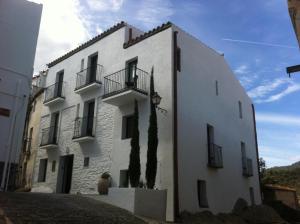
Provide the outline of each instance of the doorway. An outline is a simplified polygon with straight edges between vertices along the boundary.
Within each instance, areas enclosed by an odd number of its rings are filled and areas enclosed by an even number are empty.
[[[73,163],[74,155],[67,155],[65,156],[61,156],[60,159],[58,175],[57,184],[57,193],[63,193],[68,194],[70,191],[71,187],[72,177]]]
[[[61,71],[56,74],[56,78],[55,89],[54,98],[57,97],[62,97],[62,90],[63,84],[64,72],[63,70]]]
[[[96,54],[89,57],[89,68],[88,70],[89,74],[87,78],[87,84],[89,84],[96,81],[97,65],[98,58],[98,54]]]
[[[136,87],[137,78],[138,78],[136,73],[138,60],[137,61],[137,57],[126,62],[126,78],[125,76],[126,83],[125,83],[127,87]]]

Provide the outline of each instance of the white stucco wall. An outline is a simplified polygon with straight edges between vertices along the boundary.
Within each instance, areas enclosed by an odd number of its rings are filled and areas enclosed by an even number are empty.
[[[188,210],[193,212],[200,211],[198,203],[197,180],[206,180],[207,195],[209,210],[216,213],[221,212],[229,212],[233,208],[234,204],[239,197],[246,199],[250,203],[249,187],[253,187],[255,194],[255,201],[257,204],[261,203],[256,159],[255,136],[252,115],[252,102],[226,63],[224,57],[208,47],[195,38],[180,29],[176,27],[178,34],[178,44],[181,49],[181,72],[178,72],[178,147],[179,169],[179,199],[180,211]],[[207,140],[207,124],[213,125],[215,132],[214,136],[216,144],[222,146],[223,156],[223,164],[224,168],[220,169],[207,168],[208,159]],[[254,177],[246,178],[242,176],[241,141],[245,142],[247,156],[253,160],[253,169]],[[239,112],[238,101],[242,101],[243,119],[239,119]],[[219,96],[216,95],[215,82],[218,81]]]
[[[18,162],[18,153],[20,148],[22,137],[25,118],[28,99],[30,92],[31,80],[33,72],[33,66],[42,9],[42,5],[22,0],[5,0],[0,2],[0,31],[1,35],[0,46],[0,108],[5,108],[10,110],[10,117],[0,116],[0,143],[0,161],[4,161],[10,148],[9,142],[8,142],[11,124],[15,113],[17,113],[16,124],[13,133],[12,158],[11,156],[12,162]]]
[[[103,65],[103,76],[110,74],[125,68],[125,61],[138,56],[138,68],[149,73],[147,90],[149,87],[149,82],[151,67],[154,66],[155,88],[163,98],[160,106],[168,110],[167,116],[158,112],[159,143],[158,148],[158,166],[156,188],[168,190],[168,208],[167,217],[169,221],[173,219],[173,172],[172,153],[173,149],[172,132],[172,90],[170,86],[171,80],[171,28],[165,31],[144,40],[126,49],[123,48],[124,40],[128,38],[128,27],[124,27],[76,54],[50,68],[47,77],[46,86],[54,84],[57,71],[64,69],[64,88],[66,100],[60,104],[43,108],[41,123],[41,129],[49,127],[51,113],[60,111],[60,121],[58,143],[58,149],[45,150],[40,148],[35,169],[38,171],[39,160],[43,158],[48,158],[48,165],[46,183],[37,183],[38,172],[35,175],[35,187],[42,185],[50,186],[54,191],[56,187],[59,156],[66,155],[67,147],[70,154],[74,154],[74,160],[71,193],[79,192],[91,194],[97,192],[97,183],[101,174],[107,170],[111,173],[113,186],[119,187],[119,180],[120,170],[128,169],[130,146],[130,139],[121,140],[122,126],[122,117],[133,113],[134,103],[118,107],[102,102],[103,86],[98,90],[80,96],[74,92],[76,81],[76,74],[80,69],[81,59],[84,58],[86,68],[88,56],[98,51],[98,64]],[[95,138],[94,142],[78,143],[72,141],[76,109],[76,105],[80,104],[80,116],[82,116],[84,104],[88,99],[96,99],[96,114]],[[149,98],[144,101],[139,102],[139,109],[140,115],[139,120],[140,142],[141,151],[140,155],[141,161],[141,177],[145,183],[145,173],[149,118]],[[88,168],[83,167],[83,157],[90,157],[90,164]],[[54,159],[57,163],[55,172],[51,172],[51,164]],[[134,30],[134,36],[142,31]]]

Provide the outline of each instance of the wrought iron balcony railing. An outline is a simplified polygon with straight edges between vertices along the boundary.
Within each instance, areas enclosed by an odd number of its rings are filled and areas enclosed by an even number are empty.
[[[42,133],[41,142],[40,146],[51,145],[57,145],[57,127],[55,126],[51,126],[48,128],[42,129]]]
[[[103,70],[103,66],[99,65],[95,66],[97,67],[89,67],[77,73],[76,82],[76,86],[75,90],[77,90],[84,87],[89,85],[93,83],[97,83],[101,84],[101,75]]]
[[[147,94],[147,87],[148,73],[138,68],[131,69],[127,68],[121,70],[109,75],[104,77],[104,96],[102,97],[108,97],[115,94],[131,89],[139,92],[145,94]]]
[[[208,165],[209,167],[218,168],[223,168],[222,148],[222,147],[217,145],[213,143],[212,143],[208,145]]]
[[[64,98],[64,82],[56,82],[56,83],[52,85],[47,87],[45,90],[45,96],[44,103],[48,102],[56,98]]]
[[[94,135],[94,117],[90,117],[86,116],[88,117],[76,118],[75,121],[74,126],[74,130],[73,139],[84,137],[93,137]]]
[[[248,158],[244,157],[246,158],[242,158],[243,168],[243,174],[245,177],[249,177],[253,176],[253,166],[252,159]]]

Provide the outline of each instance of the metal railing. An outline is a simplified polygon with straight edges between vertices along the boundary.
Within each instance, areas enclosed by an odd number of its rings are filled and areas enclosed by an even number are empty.
[[[212,143],[208,145],[208,166],[215,168],[222,168],[223,166],[222,149],[222,147],[217,145],[213,143]]]
[[[245,177],[249,177],[253,176],[253,166],[252,159],[245,157],[243,159],[242,157],[243,169],[243,174]]]
[[[77,73],[76,82],[76,86],[75,90],[77,90],[86,86],[92,83],[97,83],[101,84],[101,75],[103,70],[103,66],[102,65],[98,65],[95,67],[89,67]]]
[[[57,144],[57,127],[55,126],[51,126],[48,128],[42,129],[42,133],[41,142],[40,146],[43,146],[51,144]]]
[[[64,98],[64,82],[56,82],[56,83],[52,85],[47,87],[45,90],[45,96],[44,103],[54,99],[60,97]]]
[[[90,117],[86,116],[88,117],[76,118],[75,121],[74,126],[74,130],[73,139],[78,138],[89,136],[94,136],[94,122],[95,118],[94,117]]]
[[[147,89],[148,73],[138,68],[128,69],[130,68],[126,68],[119,71],[104,77],[104,97],[107,97],[114,94],[130,89],[132,89],[142,93],[147,94]]]

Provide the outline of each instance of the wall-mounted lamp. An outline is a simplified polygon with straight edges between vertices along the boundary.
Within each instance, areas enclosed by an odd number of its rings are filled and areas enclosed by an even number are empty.
[[[164,109],[158,106],[160,103],[162,98],[157,92],[153,92],[155,93],[153,94],[151,99],[152,101],[152,102],[159,111],[165,114],[167,113],[167,110]]]

